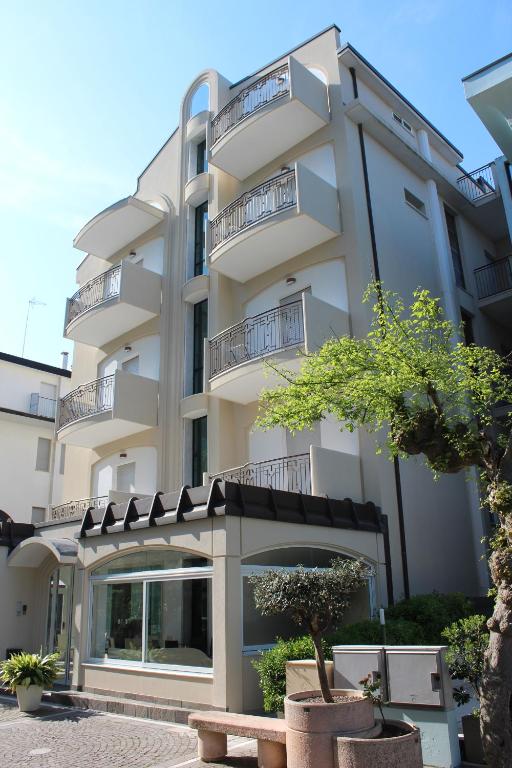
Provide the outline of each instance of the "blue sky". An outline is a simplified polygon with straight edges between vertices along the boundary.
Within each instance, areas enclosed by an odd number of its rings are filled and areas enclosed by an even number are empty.
[[[75,269],[83,256],[72,248],[72,238],[85,222],[103,208],[134,191],[137,176],[175,128],[182,95],[197,73],[207,67],[215,68],[232,81],[237,80],[334,22],[342,29],[342,40],[349,40],[465,154],[464,166],[471,170],[492,160],[500,153],[464,98],[461,77],[510,51],[512,36],[512,2],[505,0],[352,0],[349,4],[324,0],[237,1],[130,0],[0,0],[0,232],[3,252],[0,261],[0,351],[21,355],[28,300],[35,297],[47,305],[32,308],[24,356],[58,365],[61,351],[72,346],[61,338],[66,298],[75,291]]]

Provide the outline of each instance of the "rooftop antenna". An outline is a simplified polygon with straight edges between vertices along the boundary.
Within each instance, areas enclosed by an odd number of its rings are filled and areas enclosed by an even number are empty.
[[[25,327],[21,357],[24,357],[25,348],[29,318],[30,312],[33,306],[46,306],[46,303],[38,300],[34,297],[28,301],[28,307],[27,311]]]

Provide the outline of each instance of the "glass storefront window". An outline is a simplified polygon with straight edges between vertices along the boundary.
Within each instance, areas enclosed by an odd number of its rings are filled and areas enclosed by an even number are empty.
[[[208,669],[212,668],[212,622],[211,563],[208,559],[169,549],[139,551],[115,558],[94,571],[91,577],[92,622],[90,657],[96,659],[136,664]],[[181,569],[191,569],[195,571],[189,578]]]

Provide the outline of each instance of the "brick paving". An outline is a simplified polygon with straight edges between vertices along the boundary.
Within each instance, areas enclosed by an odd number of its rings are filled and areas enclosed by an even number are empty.
[[[256,743],[240,739],[230,739],[231,755],[222,763],[204,763],[197,759],[197,742],[195,732],[182,727],[97,712],[43,707],[35,713],[21,714],[14,703],[2,698],[0,702],[0,768],[202,768],[207,768],[256,768]]]

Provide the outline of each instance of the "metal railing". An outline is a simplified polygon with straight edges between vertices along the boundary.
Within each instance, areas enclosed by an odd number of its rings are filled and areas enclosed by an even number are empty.
[[[281,211],[296,205],[297,201],[295,169],[283,173],[267,181],[242,195],[232,203],[225,208],[210,222],[210,247],[212,251],[225,241],[264,219]]]
[[[246,485],[265,487],[270,487],[276,490],[282,490],[307,494],[311,494],[311,475],[309,454],[300,454],[292,456],[283,457],[265,461],[250,463],[210,476],[210,480],[217,478],[227,481],[231,481]]]
[[[58,520],[81,519],[87,510],[92,507],[97,508],[105,508],[108,503],[108,496],[101,496],[71,501],[52,507],[50,511],[50,520]]]
[[[496,193],[494,178],[492,172],[492,167],[495,163],[491,163],[476,170],[466,174],[457,179],[457,185],[459,189],[469,200],[474,201],[482,199]]]
[[[66,321],[66,327],[78,316],[96,306],[106,301],[119,295],[120,289],[121,265],[117,265],[84,284],[68,301]]]
[[[115,374],[113,374],[80,386],[60,400],[57,429],[60,429],[70,423],[112,409],[113,407]]]
[[[261,108],[281,97],[288,94],[290,90],[290,84],[288,64],[284,64],[272,71],[245,88],[214,116],[211,122],[212,146],[235,126]]]
[[[51,419],[55,419],[56,411],[56,400],[51,398],[42,397],[39,393],[31,393],[30,400],[30,413],[37,416]]]
[[[246,361],[259,358],[299,344],[304,342],[304,325],[302,300],[298,300],[248,318],[212,338],[209,342],[210,356],[210,379]]]
[[[483,299],[505,291],[512,290],[512,256],[508,256],[492,263],[487,264],[474,270],[478,299]]]

